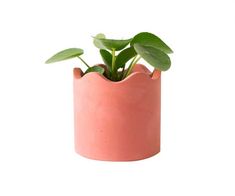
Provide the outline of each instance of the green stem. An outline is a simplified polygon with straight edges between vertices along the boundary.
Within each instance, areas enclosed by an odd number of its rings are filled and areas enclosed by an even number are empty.
[[[115,49],[112,49],[112,71],[114,71],[115,65],[115,59],[116,61],[115,56]]]
[[[78,56],[79,60],[80,59],[89,69],[90,67],[82,58]]]
[[[134,56],[136,57],[132,60],[131,64],[128,69],[124,77],[124,78],[128,76],[129,74],[130,76],[130,72],[131,73],[134,66],[141,58],[140,56]]]
[[[112,78],[113,80],[115,76],[115,63],[116,59],[115,54],[115,49],[112,49],[112,65],[111,70],[112,74],[111,72]]]
[[[121,75],[121,79],[123,79],[125,71],[125,64],[124,67],[122,69]]]
[[[127,71],[125,73],[125,70],[123,70],[123,74],[122,79],[124,79],[125,78],[128,71],[133,63],[137,57],[137,54],[132,60],[129,66],[128,67]]]

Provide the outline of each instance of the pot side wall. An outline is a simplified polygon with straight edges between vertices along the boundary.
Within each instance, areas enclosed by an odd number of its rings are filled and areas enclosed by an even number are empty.
[[[90,73],[81,77],[81,71],[77,68],[74,69],[74,100],[75,134],[75,149],[77,153],[88,158],[100,160],[119,161],[127,161],[143,159],[152,156],[160,151],[160,115],[161,83],[160,72],[154,73],[152,77],[145,73],[136,72],[132,74],[124,80],[119,82],[112,82],[97,73]]]

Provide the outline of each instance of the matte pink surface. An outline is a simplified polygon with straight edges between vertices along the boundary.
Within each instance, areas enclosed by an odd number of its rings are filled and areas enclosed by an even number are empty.
[[[77,153],[88,158],[100,160],[119,161],[127,161],[143,159],[152,156],[160,151],[160,103],[161,83],[160,72],[156,70],[151,74],[143,65],[137,64],[134,69],[132,74],[127,77],[123,81],[115,82],[110,81],[98,73],[92,72],[82,76],[82,71],[78,68],[74,68],[74,101],[75,123],[75,149]]]

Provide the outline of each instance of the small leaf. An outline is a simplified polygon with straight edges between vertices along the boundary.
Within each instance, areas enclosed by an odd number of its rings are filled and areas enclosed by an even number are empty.
[[[132,39],[132,40],[130,44],[131,45],[133,46],[135,44],[139,44],[143,45],[150,46],[154,47],[168,54],[169,53],[173,53],[172,49],[163,42],[160,38],[153,34],[147,32],[143,32],[138,34]]]
[[[100,33],[98,34],[94,37],[94,38],[93,42],[96,47],[100,49],[105,49],[105,45],[104,47],[102,43],[99,39],[105,39],[105,35],[101,33]]]
[[[101,48],[100,53],[104,62],[108,68],[110,70],[111,70],[112,64],[112,55],[107,51],[103,49],[102,50]]]
[[[105,71],[105,69],[99,66],[94,66],[89,68],[88,68],[85,73],[86,74],[90,72],[97,72],[101,74],[102,76]]]
[[[145,60],[151,65],[156,68],[162,71],[165,71],[169,69],[171,64],[170,58],[169,58],[167,54],[166,54],[160,50],[151,46],[147,46],[138,44],[134,44],[134,47],[137,53]]]
[[[100,41],[100,42],[106,49],[111,50],[117,50],[115,51],[121,50],[127,46],[130,42],[133,39],[122,40],[118,40],[110,39],[100,38],[94,37],[94,39]],[[102,47],[101,49],[103,49]]]
[[[47,64],[56,62],[69,59],[79,56],[83,54],[83,50],[79,48],[70,48],[65,50],[64,50],[56,54],[47,60],[45,63],[47,63]]]
[[[132,58],[137,55],[136,50],[135,52],[134,47],[130,47],[128,48],[127,48],[121,51],[118,55],[116,59],[116,69],[124,67],[127,62]]]

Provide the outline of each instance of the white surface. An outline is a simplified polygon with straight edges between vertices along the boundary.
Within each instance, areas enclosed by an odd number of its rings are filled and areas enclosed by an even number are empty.
[[[223,195],[230,196],[235,195],[235,163],[234,159],[235,141],[235,92],[235,62],[234,58],[235,32],[234,28],[235,20],[235,1],[231,0],[160,1],[148,0],[136,2],[123,0],[113,1],[70,0],[54,1],[10,0],[0,2],[0,157],[0,196],[7,196],[23,195],[27,196],[58,195],[81,196],[98,195],[107,196],[134,195],[173,196]],[[57,64],[45,65],[44,61],[57,51],[70,47],[82,47],[85,51],[84,57],[91,65],[101,61],[97,50],[93,47],[91,37],[97,33],[102,32],[113,38],[126,38],[142,31],[148,31],[157,34],[171,46],[175,52],[172,56],[172,67],[168,72],[163,73],[162,92],[162,152],[154,157],[143,161],[123,163],[102,162],[85,159],[74,153],[73,144],[72,68],[81,64],[77,59]]]

